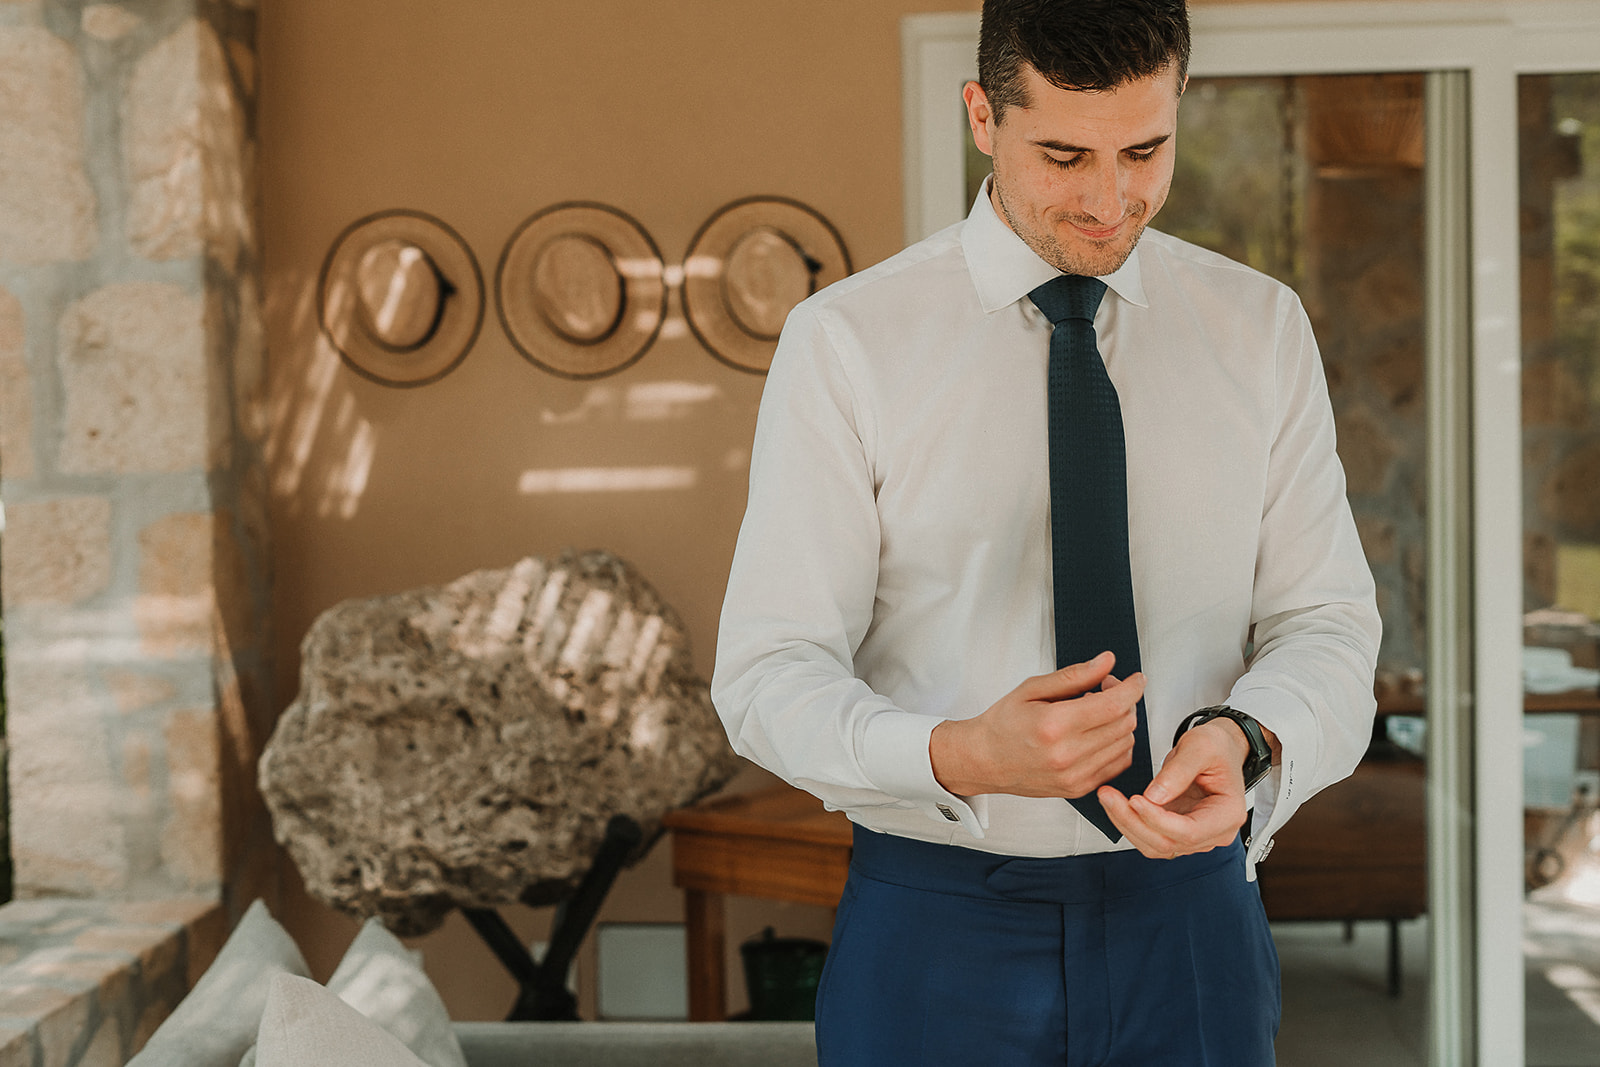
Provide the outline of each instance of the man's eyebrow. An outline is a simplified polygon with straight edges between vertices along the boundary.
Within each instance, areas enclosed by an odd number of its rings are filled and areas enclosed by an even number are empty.
[[[1065,142],[1047,139],[1040,139],[1032,142],[1035,146],[1065,154],[1082,154],[1092,152],[1089,148],[1073,145]],[[1157,147],[1171,139],[1172,134],[1163,134],[1140,143],[1124,147],[1122,151],[1143,151],[1153,149]]]

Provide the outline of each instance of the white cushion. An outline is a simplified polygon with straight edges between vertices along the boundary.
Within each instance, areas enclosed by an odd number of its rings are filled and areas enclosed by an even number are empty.
[[[409,950],[375,918],[367,919],[325,987],[378,1026],[392,1034],[429,1067],[466,1067],[466,1061],[444,1004],[421,967],[419,954]],[[259,1067],[258,1050],[251,1049],[240,1062],[240,1067]]]
[[[251,905],[210,966],[179,1005],[150,1038],[143,1050],[129,1061],[127,1067],[234,1067],[255,1039],[273,977],[280,975],[308,975],[308,967],[289,934],[272,917],[259,899]]]
[[[392,1034],[431,1067],[467,1067],[445,1005],[421,967],[418,954],[411,952],[375,918],[368,918],[327,983],[327,988],[370,1020]]]
[[[283,974],[274,977],[259,1028],[256,1051],[258,1067],[427,1067],[400,1040],[370,1021],[331,992],[309,979]]]

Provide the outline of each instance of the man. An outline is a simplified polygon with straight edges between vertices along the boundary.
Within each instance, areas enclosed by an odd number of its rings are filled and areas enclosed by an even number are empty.
[[[985,0],[977,82],[964,88],[972,134],[994,168],[968,219],[813,297],[791,313],[769,375],[756,432],[749,501],[724,606],[713,695],[736,749],[854,820],[856,847],[817,1006],[822,1064],[1258,1065],[1270,1063],[1279,1010],[1277,961],[1252,878],[1277,829],[1306,798],[1352,771],[1369,738],[1378,625],[1372,585],[1346,501],[1320,358],[1299,300],[1271,278],[1147,228],[1168,195],[1190,39],[1183,0]],[[1248,821],[1246,772],[1260,781]]]

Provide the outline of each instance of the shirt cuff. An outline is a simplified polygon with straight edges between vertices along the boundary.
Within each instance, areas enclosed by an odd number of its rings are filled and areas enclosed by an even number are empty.
[[[869,720],[863,733],[861,764],[867,776],[879,790],[911,805],[935,822],[952,828],[958,824],[976,839],[983,839],[988,823],[986,796],[963,798],[947,791],[934,776],[929,751],[931,732],[944,720],[902,711],[884,711]]]
[[[1319,746],[1318,726],[1310,709],[1286,708],[1263,693],[1247,691],[1230,696],[1227,704],[1249,715],[1276,736],[1280,747],[1280,756],[1267,777],[1254,788],[1253,821],[1246,831],[1250,841],[1247,852],[1247,868],[1253,881],[1254,865],[1265,860],[1273,845],[1273,837],[1289,819],[1307,796]]]

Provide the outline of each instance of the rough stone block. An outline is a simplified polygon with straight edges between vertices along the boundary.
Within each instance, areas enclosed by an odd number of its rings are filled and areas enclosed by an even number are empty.
[[[12,293],[0,286],[0,475],[8,479],[25,479],[34,476],[31,387],[25,351],[25,326],[22,305]]]
[[[91,999],[80,996],[40,1019],[35,1030],[41,1053],[40,1067],[72,1067],[74,1052],[89,1020],[92,1007]]]
[[[96,200],[84,166],[83,108],[83,75],[72,47],[40,26],[0,27],[0,261],[25,264],[87,260],[97,245]]]
[[[169,898],[160,900],[138,901],[114,901],[105,903],[105,914],[108,920],[130,925],[148,925],[168,927],[174,930],[178,927],[192,927],[220,922],[220,909],[216,901],[206,898]]]
[[[0,987],[0,1017],[32,1020],[32,1040],[38,1044],[39,1060],[33,1061],[31,1053],[25,1059],[15,1051],[24,1044],[14,1039],[4,1047],[8,1050],[0,1056],[0,1065],[15,1054],[17,1063],[38,1063],[40,1067],[69,1067],[77,1041],[90,1016],[92,998],[52,986],[34,982],[22,976],[8,975],[6,984]]]
[[[112,695],[118,711],[126,714],[160,706],[174,699],[177,695],[177,687],[170,679],[133,671],[110,671],[105,676],[106,684]]]
[[[0,937],[11,936],[18,928],[41,926],[55,921],[61,917],[68,902],[58,899],[40,899],[36,900],[18,900],[5,905],[0,913]]]
[[[170,972],[180,961],[180,939],[176,931],[150,926],[123,926],[112,924],[96,924],[86,929],[73,940],[73,948],[83,953],[118,954],[137,960],[143,975],[158,975]]]
[[[87,6],[82,10],[81,25],[84,32],[97,40],[109,42],[124,36],[142,23],[142,19],[118,3],[101,3]]]
[[[70,605],[80,603],[108,589],[111,576],[111,502],[105,497],[81,496],[13,503],[8,506],[4,553],[0,555],[0,586],[7,609],[35,605]]]
[[[156,260],[180,259],[205,252],[231,272],[251,233],[244,174],[244,122],[221,44],[209,25],[193,18],[142,56],[130,78],[123,105],[124,152],[130,168],[131,195],[127,223],[129,241],[139,255]]]
[[[509,569],[478,571],[442,587],[338,605],[318,618],[304,642],[302,692],[281,718],[261,760],[260,781],[279,842],[287,846],[313,896],[351,915],[378,915],[395,932],[414,936],[435,928],[453,907],[552,903],[570,893],[590,867],[611,816],[629,815],[644,831],[638,858],[659,833],[662,814],[698,799],[727,781],[738,767],[703,681],[694,676],[688,638],[677,615],[633,568],[613,555],[596,552],[521,561]]]
[[[127,883],[129,862],[121,815],[127,795],[116,785],[103,711],[81,668],[42,666],[25,659],[14,662],[8,657],[8,682],[12,696],[7,725],[11,746],[12,848],[19,891],[82,894],[106,893]]]
[[[95,992],[103,1003],[125,994],[128,980],[128,961],[123,956],[81,952],[68,947],[54,946],[34,953],[17,968],[21,974],[53,984],[70,986],[81,992]]]
[[[177,286],[158,283],[113,284],[92,293],[68,309],[60,322],[58,362],[66,401],[59,465],[65,474],[169,472],[205,469],[211,452],[212,406],[216,403],[208,379],[202,300]]]
[[[215,520],[210,513],[186,512],[164,516],[148,525],[139,534],[140,555],[139,578],[140,591],[145,594],[171,596],[194,596],[208,593],[212,586],[212,569]]]
[[[208,513],[178,513],[158,519],[140,532],[139,595],[134,605],[134,614],[139,627],[143,648],[152,655],[169,656],[206,652],[211,648],[215,596],[213,588],[215,521]]]
[[[0,1026],[0,1067],[33,1067],[35,1050],[31,1031],[9,1026]]]
[[[111,1018],[104,1018],[100,1023],[93,1037],[83,1053],[72,1067],[120,1067],[125,1061],[117,1030],[116,1021]]]
[[[152,745],[148,739],[134,732],[123,739],[121,764],[122,770],[122,781],[136,805],[147,806],[152,798],[152,788],[151,775],[153,758]]]
[[[7,976],[7,980],[0,987],[0,1017],[19,1019],[41,1019],[61,1010],[71,1003],[75,998],[69,991],[17,978],[13,976]]]
[[[168,874],[192,890],[219,886],[222,880],[221,791],[216,717],[209,709],[174,713],[169,719],[166,731],[168,798],[169,815],[161,837],[161,857]]]

